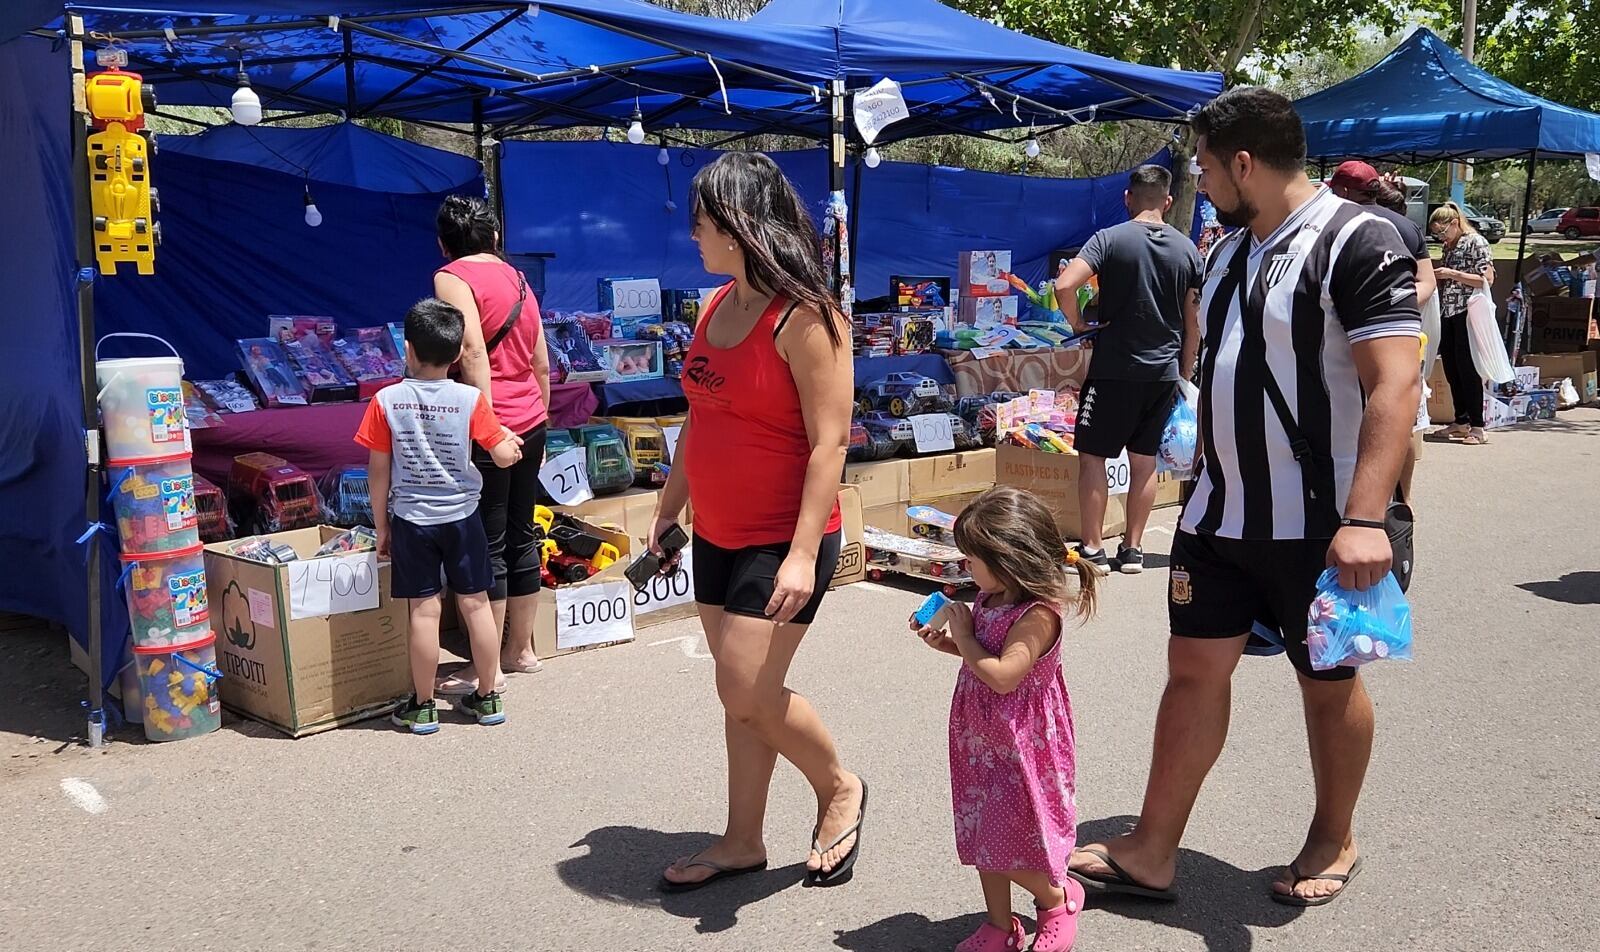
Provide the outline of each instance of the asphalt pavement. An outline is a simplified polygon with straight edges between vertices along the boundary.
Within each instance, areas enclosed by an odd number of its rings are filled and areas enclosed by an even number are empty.
[[[721,719],[697,622],[643,629],[636,643],[552,660],[543,673],[511,679],[507,725],[484,729],[448,714],[437,736],[412,738],[378,720],[295,741],[231,715],[216,735],[156,746],[127,731],[102,752],[75,744],[83,679],[67,664],[59,632],[0,636],[0,944],[0,950],[149,952],[307,950],[848,950],[854,952],[949,950],[977,926],[982,907],[976,876],[956,862],[944,733],[957,660],[929,651],[904,629],[918,591],[860,583],[829,595],[789,680],[817,703],[849,766],[870,780],[873,794],[856,881],[829,891],[799,885],[815,802],[798,773],[780,762],[766,827],[773,870],[684,896],[657,895],[660,868],[704,844],[723,817]],[[1600,690],[1600,411],[1575,410],[1537,428],[1496,433],[1488,447],[1428,444],[1417,474],[1416,660],[1367,669],[1379,721],[1376,750],[1356,825],[1366,869],[1347,895],[1326,909],[1294,910],[1268,901],[1270,878],[1299,848],[1313,795],[1300,707],[1287,660],[1245,659],[1236,678],[1230,742],[1198,802],[1178,868],[1179,903],[1090,902],[1078,944],[1081,951],[1589,950],[1599,920],[1593,858],[1600,847]],[[1144,576],[1111,578],[1097,620],[1069,634],[1063,655],[1078,725],[1080,839],[1122,831],[1139,809],[1164,666],[1166,559],[1175,512],[1157,513]]]

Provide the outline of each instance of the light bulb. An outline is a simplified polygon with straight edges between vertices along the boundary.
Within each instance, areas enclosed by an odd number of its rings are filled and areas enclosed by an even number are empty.
[[[658,164],[662,166],[666,166],[670,164],[670,156],[667,149],[663,146],[659,151],[657,157]]]
[[[1024,150],[1027,157],[1032,158],[1037,158],[1041,152],[1041,148],[1040,144],[1036,138],[1029,138],[1026,143]]]
[[[875,147],[869,147],[862,158],[866,166],[870,169],[875,169],[881,164],[881,157]]]
[[[304,197],[304,219],[307,226],[314,228],[318,227],[323,223],[323,217],[307,188]]]
[[[259,98],[250,85],[248,76],[241,66],[237,77],[238,85],[232,96],[230,108],[232,116],[235,122],[242,125],[251,126],[258,124],[262,118],[262,106]]]

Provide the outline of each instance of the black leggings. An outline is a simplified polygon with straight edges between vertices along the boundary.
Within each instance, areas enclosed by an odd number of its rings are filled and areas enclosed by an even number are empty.
[[[1472,357],[1467,327],[1467,317],[1464,312],[1442,318],[1439,355],[1451,391],[1455,415],[1454,423],[1480,428],[1484,426],[1483,411],[1483,384]]]
[[[482,475],[483,485],[479,509],[488,543],[494,580],[489,592],[491,601],[536,594],[541,588],[540,563],[532,529],[533,508],[541,501],[542,491],[538,476],[543,460],[547,426],[542,424],[523,434],[522,459],[509,468],[499,468],[487,452],[474,445],[473,461]]]

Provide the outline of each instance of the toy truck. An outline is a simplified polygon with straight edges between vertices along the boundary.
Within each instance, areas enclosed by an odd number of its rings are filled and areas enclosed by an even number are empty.
[[[314,527],[320,522],[322,510],[316,487],[311,477],[297,466],[271,454],[259,452],[236,457],[230,475],[228,494],[230,511],[242,532],[251,535]]]
[[[949,402],[938,382],[931,378],[916,373],[896,372],[861,387],[858,392],[858,406],[862,416],[868,416],[877,411],[885,411],[893,417],[904,417],[915,414],[949,409]]]

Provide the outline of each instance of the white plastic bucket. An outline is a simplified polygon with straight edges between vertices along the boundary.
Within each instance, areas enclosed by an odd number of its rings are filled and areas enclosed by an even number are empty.
[[[138,338],[157,341],[172,352],[172,356],[98,359],[99,343],[96,349],[96,374],[102,423],[104,429],[108,456],[113,459],[142,459],[192,452],[182,390],[183,362],[169,342],[153,335],[130,333],[115,333],[102,338],[100,344],[112,338]]]

